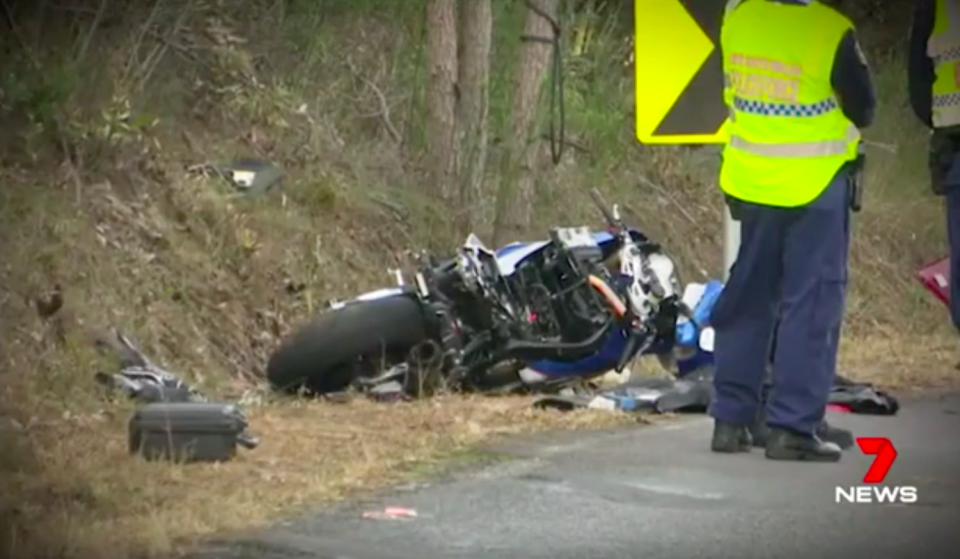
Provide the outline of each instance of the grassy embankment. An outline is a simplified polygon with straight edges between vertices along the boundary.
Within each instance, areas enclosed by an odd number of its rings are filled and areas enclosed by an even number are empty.
[[[425,195],[421,160],[423,104],[422,6],[415,2],[374,3],[245,3],[242,13],[186,0],[104,14],[47,10],[45,20],[23,20],[19,38],[30,48],[2,63],[0,285],[2,360],[0,483],[3,552],[22,557],[127,557],[166,552],[181,539],[263,523],[303,506],[391,480],[409,463],[428,460],[495,434],[548,427],[585,427],[624,419],[606,415],[534,413],[525,399],[440,398],[429,402],[391,406],[360,403],[341,405],[270,400],[252,384],[276,340],[328,297],[343,297],[381,284],[406,247],[451,245],[447,227],[454,214]],[[912,269],[942,253],[944,243],[938,201],[928,196],[923,163],[923,133],[905,109],[899,60],[879,53],[872,57],[882,97],[879,120],[866,137],[891,149],[872,149],[865,211],[857,217],[843,366],[851,375],[900,387],[935,385],[948,379],[951,342],[944,311],[911,279]],[[601,25],[589,52],[568,60],[567,127],[576,144],[560,166],[542,164],[536,235],[549,223],[599,222],[584,193],[598,185],[679,258],[688,281],[720,274],[719,199],[714,183],[717,162],[709,150],[638,147],[631,132],[632,82],[621,39]],[[211,393],[246,396],[254,430],[265,442],[229,465],[185,467],[141,463],[126,456],[124,429],[130,407],[101,399],[91,376],[103,364],[90,342],[97,331],[113,325],[136,338],[150,355]],[[230,198],[226,184],[184,171],[187,166],[253,155],[281,164],[288,176],[282,191],[257,199]],[[492,108],[494,138],[505,126],[512,56],[523,17],[498,5]],[[30,301],[56,283],[64,288],[65,306],[53,319],[39,319]],[[298,296],[287,293],[290,282],[307,286]],[[489,199],[474,211],[489,216]]]

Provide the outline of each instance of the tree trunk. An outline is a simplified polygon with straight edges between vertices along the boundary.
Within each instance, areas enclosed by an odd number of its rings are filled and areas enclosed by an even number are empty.
[[[535,192],[535,167],[538,153],[537,146],[529,141],[531,127],[536,118],[540,91],[551,58],[552,46],[544,41],[528,41],[523,44],[515,76],[512,106],[512,125],[508,142],[508,151],[504,160],[505,167],[498,192],[494,231],[494,242],[498,245],[505,241],[514,240],[529,225],[532,212]],[[550,22],[532,10],[528,9],[524,31],[525,37],[550,38],[553,33]],[[533,0],[541,10],[555,19],[558,11],[558,0]]]
[[[457,94],[457,37],[456,0],[428,0],[426,5],[427,45],[429,70],[426,97],[428,110],[426,126],[428,165],[434,189],[447,204],[456,204],[457,128],[456,116]]]
[[[487,156],[488,130],[490,57],[492,36],[492,0],[460,0],[460,21],[459,100],[458,123],[460,134],[459,148],[460,164],[458,172],[460,189],[459,208],[462,213],[458,220],[461,234],[469,233],[472,227],[482,227],[485,221],[483,203],[486,197],[483,187]]]

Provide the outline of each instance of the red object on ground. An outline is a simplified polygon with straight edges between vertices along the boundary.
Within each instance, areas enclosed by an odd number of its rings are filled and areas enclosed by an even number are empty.
[[[926,265],[919,269],[917,273],[917,277],[924,286],[940,300],[945,304],[949,306],[950,298],[949,292],[950,288],[949,283],[950,279],[949,268],[950,262],[949,255]]]
[[[367,519],[389,519],[416,518],[418,515],[416,510],[402,507],[387,507],[381,511],[375,511],[365,512],[362,514],[362,518]]]
[[[848,406],[844,405],[832,404],[828,404],[826,408],[828,412],[829,411],[837,412],[842,413],[851,413],[852,409]]]

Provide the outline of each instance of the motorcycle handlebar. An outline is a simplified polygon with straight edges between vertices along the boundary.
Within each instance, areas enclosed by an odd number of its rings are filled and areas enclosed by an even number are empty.
[[[620,225],[610,210],[609,206],[600,193],[596,188],[592,188],[590,191],[591,198],[611,227],[619,227]]]

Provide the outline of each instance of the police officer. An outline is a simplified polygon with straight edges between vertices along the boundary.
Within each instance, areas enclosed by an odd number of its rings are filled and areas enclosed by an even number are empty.
[[[711,318],[715,331],[715,396],[710,409],[715,423],[711,449],[717,452],[746,452],[753,443],[751,433],[761,406],[761,392],[775,327],[778,341],[773,348],[773,387],[766,409],[763,444],[767,458],[781,460],[839,461],[842,449],[829,439],[851,434],[827,426],[822,419],[835,374],[837,347],[845,297],[851,192],[858,161],[859,129],[872,123],[875,101],[870,73],[850,20],[828,5],[815,0],[729,0],[721,34],[726,100],[731,113],[729,139],[724,150],[719,182],[733,215],[741,224],[741,245],[728,281]]]
[[[916,5],[910,37],[908,59],[908,83],[911,105],[918,118],[932,130],[930,146],[930,161],[931,183],[934,193],[945,197],[950,258],[950,307],[952,322],[960,330],[960,0],[919,0]]]

